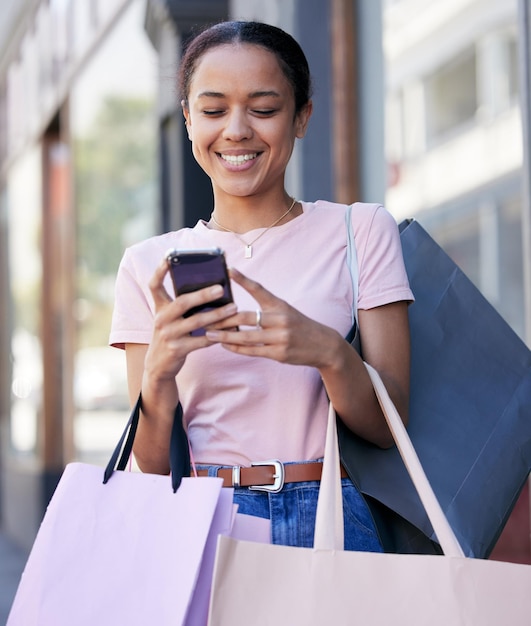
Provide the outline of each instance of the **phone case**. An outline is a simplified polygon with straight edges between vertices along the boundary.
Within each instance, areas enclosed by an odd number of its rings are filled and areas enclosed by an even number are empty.
[[[202,311],[220,307],[233,301],[229,277],[223,251],[218,248],[211,249],[183,250],[172,249],[167,252],[166,256],[176,296],[188,293],[214,285],[219,283],[225,291],[221,297],[213,301],[193,308],[187,311],[184,316],[188,317]],[[199,333],[195,330],[193,334],[205,334]]]

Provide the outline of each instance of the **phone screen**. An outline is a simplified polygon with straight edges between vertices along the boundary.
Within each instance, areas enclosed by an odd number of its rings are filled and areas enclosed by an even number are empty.
[[[219,284],[223,287],[224,293],[220,298],[208,303],[194,307],[186,312],[184,316],[188,317],[198,312],[220,307],[233,301],[228,273],[223,252],[219,249],[209,250],[170,250],[166,256],[176,296],[188,293],[214,285]],[[192,334],[205,334],[197,331]]]

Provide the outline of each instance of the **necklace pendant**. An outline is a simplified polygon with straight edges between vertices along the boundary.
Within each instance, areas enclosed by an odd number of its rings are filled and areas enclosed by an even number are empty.
[[[245,258],[252,258],[252,246],[248,244],[245,247]]]

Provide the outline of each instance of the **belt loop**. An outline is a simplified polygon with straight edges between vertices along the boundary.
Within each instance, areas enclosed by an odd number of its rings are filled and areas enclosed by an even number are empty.
[[[232,469],[232,486],[236,488],[240,487],[241,486],[240,482],[241,480],[240,473],[241,467],[239,466],[233,466]]]

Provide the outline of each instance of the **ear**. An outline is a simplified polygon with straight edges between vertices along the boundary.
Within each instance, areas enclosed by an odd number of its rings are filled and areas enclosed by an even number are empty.
[[[295,120],[296,128],[296,138],[302,138],[305,136],[307,128],[313,109],[313,102],[310,100],[301,110],[297,115]]]
[[[185,121],[185,125],[186,127],[189,140],[191,140],[192,139],[190,125],[191,127],[191,118],[190,114],[189,109],[185,100],[182,100],[181,103],[182,110]]]

